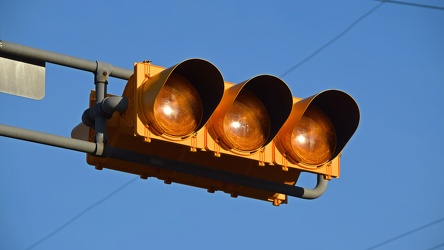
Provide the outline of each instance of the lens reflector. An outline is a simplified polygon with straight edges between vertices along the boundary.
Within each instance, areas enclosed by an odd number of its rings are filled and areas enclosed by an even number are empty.
[[[183,77],[177,74],[171,74],[156,98],[154,105],[154,116],[156,121],[162,128],[166,134],[174,136],[185,136],[195,132],[202,118],[203,113],[202,102],[198,93],[191,83]]]
[[[322,164],[330,160],[335,150],[336,144],[336,134],[332,123],[326,114],[320,109],[311,104],[294,128],[291,137],[291,144],[296,161],[312,165],[317,165]]]
[[[223,125],[224,133],[228,140],[233,144],[234,148],[243,151],[253,151],[258,149],[263,146],[263,145],[267,139],[270,132],[270,118],[262,102],[253,94],[246,90],[242,90],[236,98],[236,99],[228,110],[224,118]]]

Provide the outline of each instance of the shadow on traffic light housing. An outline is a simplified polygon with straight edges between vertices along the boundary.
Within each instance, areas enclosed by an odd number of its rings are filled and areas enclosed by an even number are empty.
[[[359,110],[355,101],[346,93],[335,90],[324,91],[314,96],[304,99],[293,97],[289,88],[281,79],[270,75],[260,75],[238,84],[224,82],[221,74],[217,68],[209,62],[201,59],[188,59],[168,69],[145,62],[135,64],[134,71],[125,88],[123,95],[128,98],[128,110],[122,114],[115,113],[107,123],[107,142],[110,146],[148,155],[203,167],[208,170],[221,171],[288,185],[295,185],[301,172],[309,172],[322,175],[327,179],[339,176],[339,157],[342,150],[357,128],[359,121]],[[210,192],[222,191],[234,197],[241,196],[270,201],[275,205],[287,203],[287,195],[162,168],[149,162],[143,164],[102,157],[87,155],[87,162],[99,169],[107,168],[139,175],[143,178],[155,177],[169,184],[174,182],[206,189]],[[89,128],[89,141],[94,141],[94,130]],[[92,91],[90,99],[90,107],[95,104],[95,95]]]

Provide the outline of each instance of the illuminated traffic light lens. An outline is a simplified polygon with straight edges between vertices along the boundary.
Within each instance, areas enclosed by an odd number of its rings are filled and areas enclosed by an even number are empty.
[[[313,165],[317,165],[322,164],[330,160],[335,150],[336,144],[336,134],[333,125],[330,120],[324,112],[315,106],[311,105],[305,112],[298,123],[293,130],[291,138],[291,145],[297,159],[300,162]]]
[[[168,79],[156,98],[154,105],[154,115],[157,123],[162,127],[166,134],[174,136],[185,136],[194,132],[199,125],[203,114],[202,102],[198,93],[191,83],[188,80],[181,76],[173,73]]]
[[[243,151],[253,151],[258,149],[263,146],[268,137],[270,130],[270,118],[262,102],[253,94],[244,89],[238,96],[226,113],[223,123],[224,132],[227,138],[234,146],[234,148]]]

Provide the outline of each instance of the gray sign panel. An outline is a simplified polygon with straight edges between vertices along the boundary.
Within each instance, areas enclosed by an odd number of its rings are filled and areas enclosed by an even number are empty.
[[[45,95],[45,62],[34,61],[27,59],[14,57],[0,54],[0,92],[1,92],[38,100],[42,99]]]

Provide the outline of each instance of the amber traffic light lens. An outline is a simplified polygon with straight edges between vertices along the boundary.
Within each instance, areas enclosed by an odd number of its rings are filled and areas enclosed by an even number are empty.
[[[255,95],[245,89],[238,95],[236,99],[228,110],[224,118],[223,124],[224,132],[228,140],[233,144],[234,148],[243,151],[253,151],[258,149],[263,146],[264,142],[267,140],[270,130],[270,118],[263,104]]]
[[[181,76],[173,73],[168,79],[156,98],[154,105],[154,115],[157,122],[164,130],[166,134],[174,136],[185,136],[194,132],[198,126],[202,118],[203,109],[202,106],[202,102],[198,93],[191,83],[188,80]]]
[[[312,105],[305,112],[293,130],[291,138],[291,145],[297,159],[300,162],[313,165],[317,165],[322,164],[330,160],[335,150],[336,144],[336,134],[332,123],[326,114],[320,109]]]

